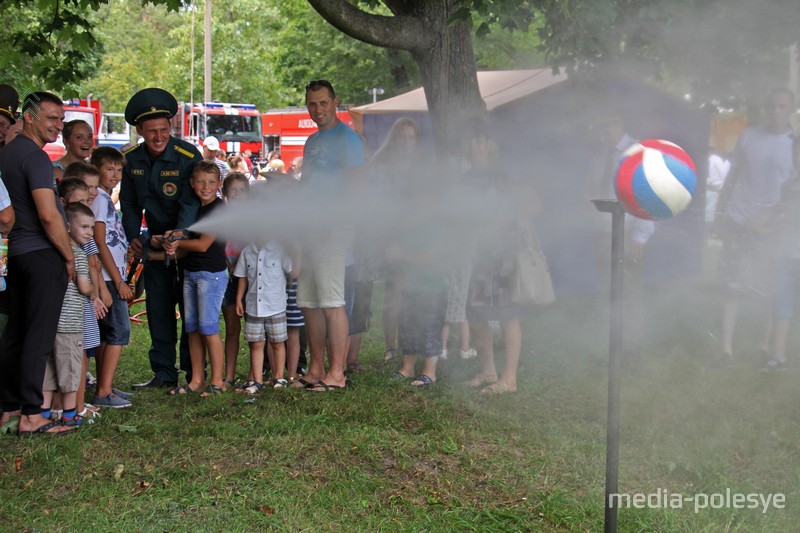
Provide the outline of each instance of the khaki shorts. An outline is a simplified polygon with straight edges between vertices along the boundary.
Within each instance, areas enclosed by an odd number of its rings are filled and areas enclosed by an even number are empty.
[[[80,380],[84,378],[82,374],[83,352],[83,333],[56,333],[53,355],[47,361],[43,386],[44,391],[74,392],[78,390]]]
[[[317,246],[308,247],[304,250],[300,276],[298,280],[297,305],[302,308],[333,308],[345,306],[345,266],[347,250],[350,245],[352,231],[334,230],[329,239]]]

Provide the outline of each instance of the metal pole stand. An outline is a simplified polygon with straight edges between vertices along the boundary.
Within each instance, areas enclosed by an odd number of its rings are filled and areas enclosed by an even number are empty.
[[[623,347],[623,269],[624,265],[625,211],[618,200],[592,200],[597,211],[612,213],[612,239],[610,299],[610,327],[608,377],[607,436],[606,465],[605,512],[604,529],[605,533],[617,533],[617,506],[612,504],[612,497],[618,495],[620,407],[620,384],[621,362]]]

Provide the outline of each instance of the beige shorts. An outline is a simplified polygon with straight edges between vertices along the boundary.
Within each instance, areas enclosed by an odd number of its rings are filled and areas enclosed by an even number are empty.
[[[44,391],[74,392],[78,390],[80,379],[85,378],[82,374],[83,352],[83,333],[56,333],[53,355],[47,361],[43,386]]]
[[[301,272],[298,282],[297,303],[300,308],[328,308],[343,307],[345,303],[345,265],[347,252],[352,240],[352,231],[334,230],[329,239],[315,247],[307,247],[303,252]]]

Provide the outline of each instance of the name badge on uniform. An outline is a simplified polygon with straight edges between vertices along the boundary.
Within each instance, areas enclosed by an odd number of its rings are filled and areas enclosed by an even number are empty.
[[[130,169],[130,174],[133,175],[144,175],[144,170],[142,169]]]
[[[162,191],[164,195],[170,197],[174,196],[177,192],[178,188],[176,184],[172,182],[165,182],[162,187]]]
[[[179,170],[165,170],[160,172],[160,176],[165,177],[169,176],[170,177],[179,176]]]

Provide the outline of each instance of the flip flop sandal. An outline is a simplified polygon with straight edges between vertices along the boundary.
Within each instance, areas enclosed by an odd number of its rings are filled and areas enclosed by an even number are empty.
[[[74,426],[66,430],[62,431],[49,431],[52,429],[57,427],[61,427],[61,423],[56,421],[52,421],[42,426],[41,426],[35,430],[29,431],[18,431],[19,436],[49,435],[53,434],[55,435],[74,432],[78,428]]]
[[[411,378],[410,376],[406,376],[403,374],[398,370],[393,373],[390,378],[393,381],[404,382],[410,380]]]
[[[410,382],[411,387],[423,388],[427,388],[434,384],[434,380],[427,375],[424,374],[420,374],[414,378]]]
[[[328,392],[346,389],[346,385],[342,386],[328,384],[321,380],[320,382],[313,386],[306,389],[312,392]]]
[[[174,388],[168,391],[167,395],[171,396],[188,395],[193,393],[197,391],[190,388],[188,384],[178,387]]]

